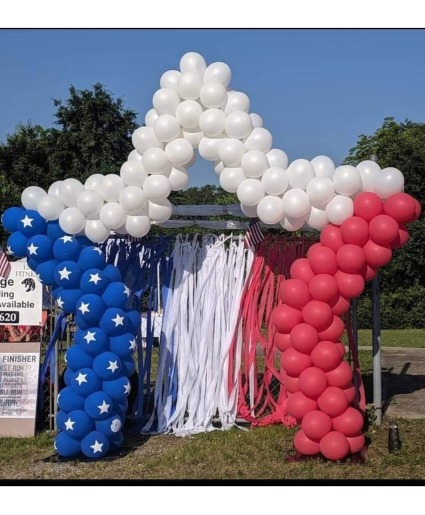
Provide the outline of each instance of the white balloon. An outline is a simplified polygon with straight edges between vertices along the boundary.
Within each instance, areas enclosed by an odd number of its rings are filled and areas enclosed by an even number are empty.
[[[47,195],[44,189],[37,186],[31,186],[24,189],[21,195],[21,202],[23,206],[27,209],[36,210],[38,203],[41,199]],[[60,184],[60,189],[62,186]]]
[[[84,216],[77,207],[70,207],[61,212],[59,219],[59,225],[63,231],[67,233],[72,235],[76,235],[84,229],[86,221]]]
[[[104,176],[102,181],[100,185],[100,192],[103,198],[107,202],[114,202],[118,201],[120,192],[124,189],[125,185],[123,179],[119,176],[115,174],[109,174]],[[158,148],[154,150],[159,150]]]
[[[149,232],[151,224],[150,218],[147,216],[134,216],[128,215],[125,224],[125,229],[127,233],[131,236],[138,238],[145,236]]]
[[[176,110],[180,102],[179,96],[173,89],[167,88],[161,88],[154,93],[153,100],[153,105],[158,115],[166,114],[170,114],[174,116],[176,114]]]
[[[179,77],[181,76],[181,72],[180,72],[176,70],[169,70],[165,72],[161,75],[160,82],[160,87],[162,88],[166,88],[171,89],[177,92],[177,85]]]
[[[177,90],[178,94],[182,99],[189,100],[195,100],[199,98],[202,85],[203,85],[201,76],[199,74],[192,72],[185,72],[180,75],[177,84]]]
[[[110,230],[105,227],[100,220],[86,220],[85,227],[85,234],[89,240],[93,242],[98,243],[102,242],[106,240],[110,234]]]
[[[330,178],[323,176],[315,177],[309,181],[308,185],[306,190],[311,202],[312,206],[319,208],[321,208],[331,201],[335,194],[335,187],[333,182]]]
[[[142,155],[147,149],[154,148],[164,148],[161,142],[156,135],[153,128],[149,127],[140,127],[136,129],[132,135],[132,143],[136,150]],[[156,119],[155,123],[158,121]]]
[[[136,186],[128,186],[120,192],[119,199],[120,204],[127,214],[133,214],[138,211],[145,206],[147,206],[147,197],[144,191],[140,188]]]
[[[265,188],[266,193],[272,195],[280,195],[284,193],[287,189],[289,185],[289,180],[287,174],[283,168],[277,167],[269,167],[264,173],[261,180]]]
[[[354,209],[353,204],[353,200],[349,197],[341,195],[336,195],[328,204],[326,207],[326,213],[330,223],[337,225],[341,225],[344,221],[353,216]]]
[[[68,207],[75,207],[77,204],[77,200],[78,196],[85,188],[83,184],[79,180],[72,178],[64,180],[60,186],[59,192],[59,196],[63,203]]]
[[[154,124],[153,130],[157,139],[162,142],[167,142],[171,141],[176,138],[180,135],[181,128],[179,123],[175,117],[168,114],[165,114],[158,117]]]
[[[251,117],[248,113],[241,111],[235,111],[227,115],[225,122],[225,130],[229,138],[233,138],[242,139],[248,136],[253,129]]]
[[[285,216],[285,217],[280,223],[285,230],[292,232],[296,231],[301,229],[305,223],[305,217],[301,217],[297,218],[288,216]]]
[[[309,181],[315,177],[314,169],[312,165],[309,160],[303,159],[297,159],[291,163],[287,169],[289,184],[292,188],[298,188],[304,190],[307,188]]]
[[[220,145],[224,139],[220,137],[215,138],[211,138],[203,137],[200,142],[198,149],[199,154],[207,161],[214,161],[219,160],[219,153],[218,153]]]
[[[243,111],[248,113],[250,108],[250,101],[248,96],[244,93],[236,91],[230,91],[228,95],[227,101],[225,107],[225,114],[227,115],[235,111]]]
[[[120,171],[120,175],[126,186],[142,186],[148,175],[147,172],[143,166],[143,162],[138,160],[137,161],[126,161],[121,167]]]
[[[294,188],[289,190],[285,192],[282,199],[284,212],[286,217],[297,218],[301,218],[306,216],[309,212],[311,207],[310,200],[307,194],[304,190],[298,188]]]
[[[146,151],[143,155],[143,166],[149,174],[161,174],[166,175],[171,173],[171,164],[169,160],[165,151],[161,149],[155,148],[151,148]]]
[[[149,201],[149,216],[152,221],[159,223],[163,222],[167,220],[171,217],[172,213],[172,206],[171,202],[167,199],[161,199],[153,201]]]
[[[343,165],[336,168],[333,178],[333,182],[335,187],[335,191],[340,194],[344,195],[349,196],[356,194],[362,187],[362,182],[360,174],[358,170],[353,166],[347,165]]]
[[[223,171],[225,167],[223,161],[216,161],[215,163],[214,170],[217,175],[220,175],[222,171]]]
[[[161,199],[166,197],[170,194],[171,190],[171,186],[170,182],[168,178],[162,175],[150,175],[146,180],[143,186],[143,191],[147,196],[149,200],[154,200]]]
[[[50,194],[46,194],[39,201],[37,205],[37,210],[40,215],[46,220],[57,220],[64,209],[64,204],[58,196]]]
[[[125,223],[126,219],[126,213],[123,208],[119,203],[115,202],[107,202],[102,208],[99,215],[99,219],[106,228],[113,230],[120,227]]]
[[[226,165],[230,166],[234,166],[239,165],[246,151],[243,143],[239,139],[231,138],[226,138],[222,140],[218,151],[220,160]]]
[[[184,189],[188,185],[189,181],[189,175],[186,169],[183,167],[175,166],[177,167],[173,167],[171,173],[169,177],[169,181],[171,186],[171,191],[179,191]]]
[[[197,102],[193,100],[187,100],[180,103],[177,108],[175,114],[177,120],[181,126],[185,129],[189,129],[196,128],[199,124],[199,119],[203,112],[202,106]]]
[[[245,180],[246,178],[241,168],[224,168],[219,177],[220,186],[226,191],[232,193],[236,193],[237,190],[241,182]]]
[[[240,206],[243,213],[248,217],[253,218],[257,218],[257,205],[249,206],[245,205],[241,203]]]
[[[60,185],[61,185],[63,181],[56,181],[49,187],[48,192],[48,194],[52,195],[59,196]]]
[[[142,155],[135,149],[129,153],[127,160],[130,161],[134,161],[142,163]]]
[[[209,83],[202,86],[200,92],[200,100],[203,105],[208,108],[221,108],[225,103],[227,99],[227,92],[226,87],[219,83]]]
[[[258,204],[257,209],[257,214],[259,219],[263,222],[270,225],[275,224],[282,220],[284,216],[284,210],[282,200],[280,197],[270,195],[266,195]]]
[[[199,119],[199,126],[202,132],[208,137],[213,137],[218,135],[223,132],[226,119],[226,116],[222,110],[218,109],[208,109],[203,112]]]
[[[262,128],[254,128],[253,130],[246,140],[244,144],[247,150],[260,150],[266,153],[271,149],[272,145],[272,136],[270,132],[266,129]]]
[[[392,167],[383,168],[382,171],[376,175],[375,180],[374,188],[376,193],[380,198],[384,200],[396,193],[403,192],[404,188],[404,177],[401,171],[396,168]]]
[[[253,206],[259,203],[261,199],[265,196],[265,190],[263,184],[258,179],[246,179],[240,183],[237,189],[237,196],[240,202],[245,205],[249,206]]]
[[[120,227],[115,229],[114,232],[119,235],[126,235],[128,234],[125,226],[126,225],[125,223]]]
[[[282,168],[286,170],[288,166],[288,158],[285,152],[280,149],[272,149],[266,154],[270,165],[270,167],[278,167]]]
[[[188,140],[182,138],[178,138],[166,145],[165,151],[167,156],[169,160],[173,166],[178,166],[187,165],[192,159],[194,155],[193,147]]]
[[[241,163],[241,167],[246,177],[255,178],[261,177],[265,171],[269,168],[269,164],[266,156],[263,151],[257,150],[249,150],[242,158]]]
[[[89,176],[85,182],[84,186],[85,190],[97,190],[99,189],[104,177],[102,174],[94,174],[90,176]]]
[[[220,62],[215,62],[208,66],[205,71],[203,78],[204,84],[213,83],[219,83],[226,87],[229,85],[232,76],[230,67],[226,63]]]
[[[376,177],[381,171],[380,166],[375,162],[371,160],[366,160],[359,163],[356,167],[360,174],[362,182],[362,190],[366,192],[374,192],[375,182]]]
[[[201,54],[194,52],[189,52],[184,54],[180,60],[180,70],[183,72],[193,72],[197,73],[201,75],[205,72],[207,65],[205,60]]]
[[[84,190],[78,195],[77,202],[77,206],[83,215],[93,217],[97,216],[104,204],[103,198],[101,194],[97,191],[93,190]]]
[[[188,141],[194,149],[198,149],[200,142],[204,136],[203,132],[189,132],[183,131],[183,135],[184,139]]]
[[[325,210],[321,210],[313,206],[312,205],[310,215],[307,220],[307,224],[314,229],[321,230],[327,225],[329,221]]]
[[[335,166],[332,160],[328,157],[323,155],[319,155],[312,159],[311,162],[317,177],[326,177],[332,179],[333,175],[335,171]]]
[[[153,128],[153,125],[155,121],[159,116],[155,109],[153,108],[146,113],[145,118],[145,125],[148,127]]]
[[[254,128],[262,128],[263,126],[263,120],[261,116],[255,113],[251,113],[250,115],[252,122]]]

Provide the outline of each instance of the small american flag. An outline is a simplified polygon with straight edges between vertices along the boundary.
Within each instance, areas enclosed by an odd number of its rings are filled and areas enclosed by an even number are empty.
[[[246,232],[244,239],[244,243],[245,247],[253,249],[264,239],[264,235],[261,230],[259,221],[258,219],[254,219],[249,222],[249,226]]]
[[[5,252],[0,248],[0,277],[6,278],[9,276],[11,269],[11,265],[7,256]]]

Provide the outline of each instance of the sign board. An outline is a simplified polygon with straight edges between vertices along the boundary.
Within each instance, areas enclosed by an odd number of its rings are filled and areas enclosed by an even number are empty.
[[[0,343],[0,436],[35,436],[36,414],[40,364],[40,342],[19,342],[14,343]]]
[[[11,262],[11,271],[8,278],[0,278],[0,325],[15,325],[42,326],[42,286],[35,273],[28,266],[26,260]]]

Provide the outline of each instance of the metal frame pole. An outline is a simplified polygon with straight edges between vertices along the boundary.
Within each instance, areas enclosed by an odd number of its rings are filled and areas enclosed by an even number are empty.
[[[372,341],[373,363],[373,401],[376,417],[375,424],[379,426],[382,422],[382,381],[381,358],[381,334],[380,311],[379,271],[372,281]]]

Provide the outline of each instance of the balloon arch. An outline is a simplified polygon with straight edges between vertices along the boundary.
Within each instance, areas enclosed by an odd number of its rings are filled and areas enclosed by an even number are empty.
[[[405,244],[409,236],[405,225],[420,216],[420,203],[404,192],[404,177],[397,168],[381,168],[373,161],[336,167],[330,158],[321,155],[311,160],[298,159],[289,164],[285,152],[272,146],[272,136],[259,115],[250,112],[250,102],[247,94],[229,89],[231,69],[222,61],[208,65],[200,54],[191,52],[182,57],[179,70],[168,70],[160,78],[160,89],[153,95],[153,107],[146,115],[144,124],[131,135],[134,148],[118,174],[92,175],[84,183],[72,178],[52,184],[47,193],[37,186],[27,187],[22,194],[22,207],[10,207],[2,216],[2,224],[9,232],[8,251],[16,257],[26,257],[42,283],[52,286],[54,298],[64,313],[74,313],[77,327],[74,344],[67,352],[66,387],[59,393],[58,434],[54,443],[58,454],[67,457],[83,454],[90,458],[99,458],[123,445],[122,429],[130,386],[129,378],[135,367],[132,355],[141,320],[139,311],[128,308],[131,294],[115,266],[106,264],[105,256],[96,244],[106,241],[112,232],[139,238],[147,235],[152,224],[163,223],[172,216],[169,192],[184,189],[190,180],[187,169],[195,162],[197,149],[200,156],[213,163],[223,189],[236,194],[246,216],[259,219],[266,224],[280,224],[285,231],[296,231],[305,226],[321,231],[320,242],[310,247],[306,257],[297,259],[290,268],[290,279],[283,282],[279,293],[281,302],[272,313],[275,345],[282,353],[283,384],[288,393],[287,411],[301,426],[294,439],[295,448],[303,455],[321,454],[331,460],[338,460],[364,447],[363,424],[365,415],[357,403],[351,368],[344,359],[345,349],[340,340],[344,327],[340,317],[348,312],[350,300],[358,296],[379,268],[390,261],[393,250]]]

